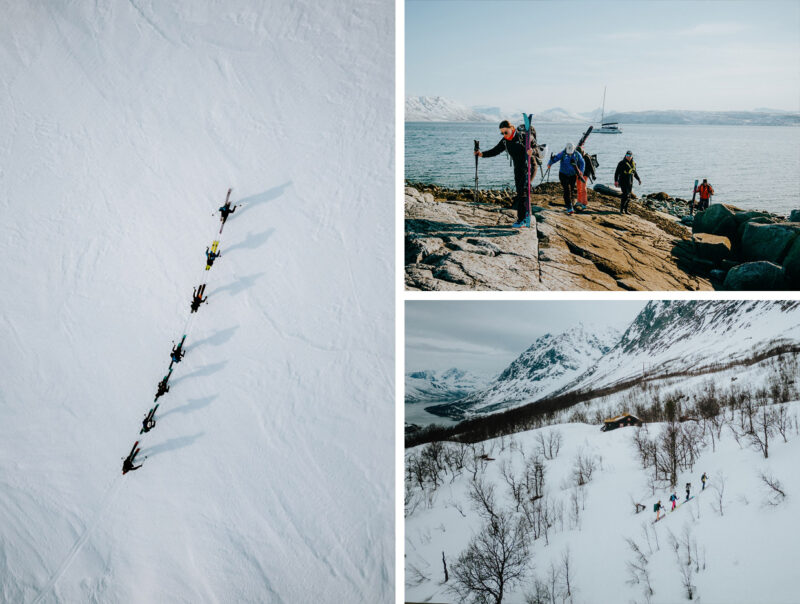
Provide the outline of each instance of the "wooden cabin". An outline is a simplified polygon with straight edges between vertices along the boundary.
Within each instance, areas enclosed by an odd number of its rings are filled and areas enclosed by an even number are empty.
[[[601,431],[608,431],[627,426],[640,426],[644,423],[639,419],[631,414],[626,413],[616,417],[605,419],[601,428]]]

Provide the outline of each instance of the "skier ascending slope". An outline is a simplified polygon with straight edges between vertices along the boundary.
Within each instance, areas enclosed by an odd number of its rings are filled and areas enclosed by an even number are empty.
[[[660,512],[663,508],[660,499],[658,502],[654,504],[654,510],[657,514],[656,520],[657,522],[660,518]]]
[[[516,228],[525,226],[526,218],[530,222],[527,215],[528,187],[528,156],[533,157],[533,151],[536,147],[536,128],[530,127],[531,147],[526,152],[525,135],[516,128],[507,120],[503,120],[498,127],[503,137],[496,146],[487,151],[474,150],[474,155],[479,157],[488,158],[496,156],[504,151],[508,153],[513,165],[516,190],[514,205],[517,212],[517,221],[512,225]],[[535,174],[537,163],[531,160],[531,180]]]
[[[207,299],[207,295],[204,299],[203,294],[205,290],[206,284],[203,284],[198,287],[193,289],[193,296],[191,304],[191,312],[193,313],[197,311],[202,303],[205,303]]]
[[[212,244],[210,250],[207,246],[206,252],[207,262],[206,270],[209,270],[213,265],[215,259],[221,256],[221,253],[217,251],[219,242],[215,240]]]
[[[583,178],[583,172],[585,168],[585,163],[581,154],[576,152],[575,145],[571,142],[566,144],[565,149],[550,158],[548,164],[548,168],[558,161],[560,162],[559,175],[559,179],[562,186],[564,202],[566,207],[566,213],[570,215],[574,213],[572,199],[577,197],[577,182],[578,178]]]
[[[686,485],[686,500],[684,501],[688,501],[690,498],[690,494],[691,484],[687,482]]]
[[[169,388],[168,381],[171,376],[172,368],[170,368],[167,375],[159,382],[157,388],[157,392],[155,396],[154,402],[157,401],[159,397],[169,392]]]
[[[707,476],[705,471],[701,477],[702,486],[701,490],[704,490],[707,479]]]
[[[677,495],[673,492],[670,496],[669,500],[670,500],[672,504],[671,511],[675,510],[678,499]]]
[[[133,446],[129,454],[125,459],[123,463],[122,471],[123,475],[130,471],[136,470],[140,468],[144,464],[140,464],[137,466],[134,465],[136,456],[140,450],[138,447],[138,441],[136,441]]]
[[[179,363],[183,358],[185,354],[183,347],[185,340],[186,336],[184,335],[181,341],[177,346],[173,346],[172,351],[170,355],[171,360],[170,365],[170,369],[174,363]]]
[[[235,210],[238,206],[231,207],[230,197],[231,189],[229,189],[226,198],[225,204],[219,208],[221,224],[220,233],[222,232],[224,225],[229,215],[235,212]]]
[[[154,415],[159,405],[157,403],[145,416],[142,423],[142,429],[140,430],[140,434],[148,432],[154,428],[156,424],[154,417]]]

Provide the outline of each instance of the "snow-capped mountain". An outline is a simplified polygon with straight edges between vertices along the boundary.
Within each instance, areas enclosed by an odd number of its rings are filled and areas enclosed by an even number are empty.
[[[420,96],[406,98],[405,107],[405,121],[412,122],[470,122],[495,121],[495,117],[480,113],[460,103],[438,96]]]
[[[541,112],[535,113],[533,117],[534,123],[538,122],[547,123],[586,123],[588,118],[559,107],[555,107]]]
[[[635,378],[644,374],[649,377],[700,369],[722,364],[744,361],[784,345],[800,345],[800,301],[696,301],[662,300],[650,302],[637,316],[611,351],[598,361],[590,370],[562,391],[593,389]]]
[[[628,112],[606,113],[605,120],[630,124],[644,123],[651,124],[679,124],[734,125],[800,125],[800,114],[793,112],[741,111],[696,111],[668,110],[666,111],[650,111]]]
[[[485,386],[491,378],[455,368],[451,368],[444,371],[426,370],[407,373],[405,377],[405,403],[410,404],[422,402],[427,403],[455,400],[464,397]]]
[[[547,334],[539,338],[484,389],[448,405],[440,405],[428,410],[452,416],[470,416],[495,412],[537,400],[555,392],[574,382],[590,368],[605,354],[614,347],[620,336],[619,332],[609,327],[598,331],[586,328],[582,323],[560,334]]]

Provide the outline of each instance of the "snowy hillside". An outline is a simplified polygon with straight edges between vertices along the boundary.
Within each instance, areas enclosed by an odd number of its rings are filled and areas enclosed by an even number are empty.
[[[597,363],[584,377],[573,382],[564,390],[594,389],[641,376],[643,371],[649,377],[705,368],[749,359],[783,345],[800,345],[800,301],[671,301],[651,301],[630,325],[614,348]]]
[[[615,329],[604,329],[598,332],[580,324],[560,334],[547,334],[539,338],[523,353],[516,359],[487,387],[452,404],[437,406],[435,412],[455,416],[466,417],[503,410],[542,398],[563,388],[579,378],[616,344],[621,335]]]
[[[494,121],[494,117],[480,113],[454,101],[438,96],[419,96],[417,97],[407,97],[405,101],[405,121],[412,122],[469,122]]]
[[[2,74],[0,192],[3,304],[0,308],[3,378],[0,382],[0,602],[394,602],[393,362],[394,6],[385,2],[128,2],[5,3],[0,32],[0,70]],[[140,437],[139,428],[168,365],[170,348],[187,330],[186,358],[174,368],[168,393],[160,398],[156,429]],[[217,211],[229,186],[239,207],[226,223],[220,245],[222,255],[206,273],[204,251],[219,231]],[[122,477],[121,460],[139,437],[145,466]],[[192,289],[206,281],[208,302],[190,316]],[[364,146],[364,123],[382,144]]]
[[[474,602],[478,588],[468,589],[467,569],[484,568],[471,576],[494,588],[490,551],[506,561],[502,603],[550,602],[630,602],[673,603],[691,601],[785,604],[796,602],[795,557],[800,531],[797,522],[800,476],[795,469],[800,450],[797,421],[800,401],[782,405],[788,421],[785,437],[774,431],[767,459],[744,436],[734,437],[741,415],[725,413],[720,437],[711,448],[709,431],[694,464],[679,471],[675,490],[662,481],[654,486],[638,458],[634,437],[638,433],[656,439],[667,428],[665,423],[602,433],[596,425],[574,424],[551,426],[473,445],[446,443],[415,448],[406,452],[405,599],[411,601]],[[681,503],[657,522],[653,507],[658,500],[668,509],[673,491]],[[691,482],[692,499],[684,503],[686,482]],[[704,491],[700,478],[705,472],[709,479]],[[691,432],[695,422],[677,425]]]

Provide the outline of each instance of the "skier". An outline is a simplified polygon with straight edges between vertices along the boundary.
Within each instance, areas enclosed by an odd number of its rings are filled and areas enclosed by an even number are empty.
[[[698,212],[708,209],[711,196],[715,194],[713,187],[708,183],[707,179],[703,179],[702,183],[696,188],[694,192],[699,193],[700,197],[698,208]]]
[[[179,363],[185,355],[185,351],[182,349],[184,341],[183,339],[177,346],[173,346],[170,356],[171,360],[170,365],[171,368],[173,363]]]
[[[701,478],[702,486],[701,491],[704,490],[707,479],[707,476],[705,472],[704,472]]]
[[[587,187],[589,179],[593,181],[597,178],[591,156],[587,154],[581,145],[577,149],[584,161],[585,167],[583,171],[584,180],[578,179],[577,182],[577,204],[582,210],[586,210],[588,200]]]
[[[660,519],[660,511],[663,509],[662,506],[660,499],[655,505],[654,503],[654,510],[657,514],[656,522]]]
[[[671,511],[675,510],[678,498],[676,494],[674,493],[673,492],[670,496],[669,500],[671,501],[672,505]]]
[[[220,234],[229,215],[235,212],[237,206],[230,207],[230,201],[226,201],[226,204],[219,208],[219,210],[221,217],[220,219],[222,224],[221,223]]]
[[[686,500],[684,501],[688,501],[690,497],[690,492],[691,484],[687,482],[686,485]]]
[[[577,197],[577,179],[582,175],[585,168],[585,163],[581,154],[576,152],[575,145],[571,142],[566,144],[564,150],[552,157],[548,163],[548,168],[557,161],[560,161],[559,178],[563,191],[563,196],[566,208],[566,213],[571,216],[574,213],[572,200],[573,198],[573,191]]]
[[[158,407],[157,403],[146,415],[142,423],[142,429],[140,430],[140,434],[148,432],[155,427],[156,423],[154,416],[155,412]]]
[[[629,149],[626,153],[624,158],[619,162],[614,175],[615,186],[620,187],[622,191],[622,195],[620,209],[620,213],[630,214],[627,208],[630,201],[633,187],[634,176],[641,186],[641,180],[637,172],[632,152]]]
[[[157,388],[157,392],[155,396],[154,402],[158,400],[159,397],[169,392],[169,388],[168,381],[173,369],[170,368],[168,374],[164,376],[164,377],[158,384]]]
[[[134,466],[136,456],[140,450],[137,446],[139,441],[136,441],[133,446],[129,454],[125,459],[123,463],[123,467],[122,471],[123,475],[130,471],[139,469],[144,464],[139,464],[138,466]]]
[[[216,246],[214,246],[214,249],[210,250],[207,246],[206,253],[207,261],[207,265],[206,270],[210,269],[215,259],[221,256],[220,252],[215,251]]]
[[[506,150],[513,164],[516,193],[514,202],[517,213],[517,221],[511,226],[518,228],[530,224],[530,218],[527,213],[527,199],[526,190],[528,186],[528,163],[527,156],[531,156],[531,182],[535,176],[537,163],[533,157],[533,150],[537,148],[536,143],[536,130],[531,125],[531,149],[526,152],[525,145],[525,136],[523,132],[519,132],[508,120],[503,120],[498,127],[503,137],[496,146],[487,151],[474,150],[474,156],[487,158],[496,156]]]
[[[206,302],[207,296],[203,299],[203,294],[205,290],[206,284],[203,284],[193,290],[193,298],[191,304],[191,311],[192,313],[196,312],[201,304]]]

